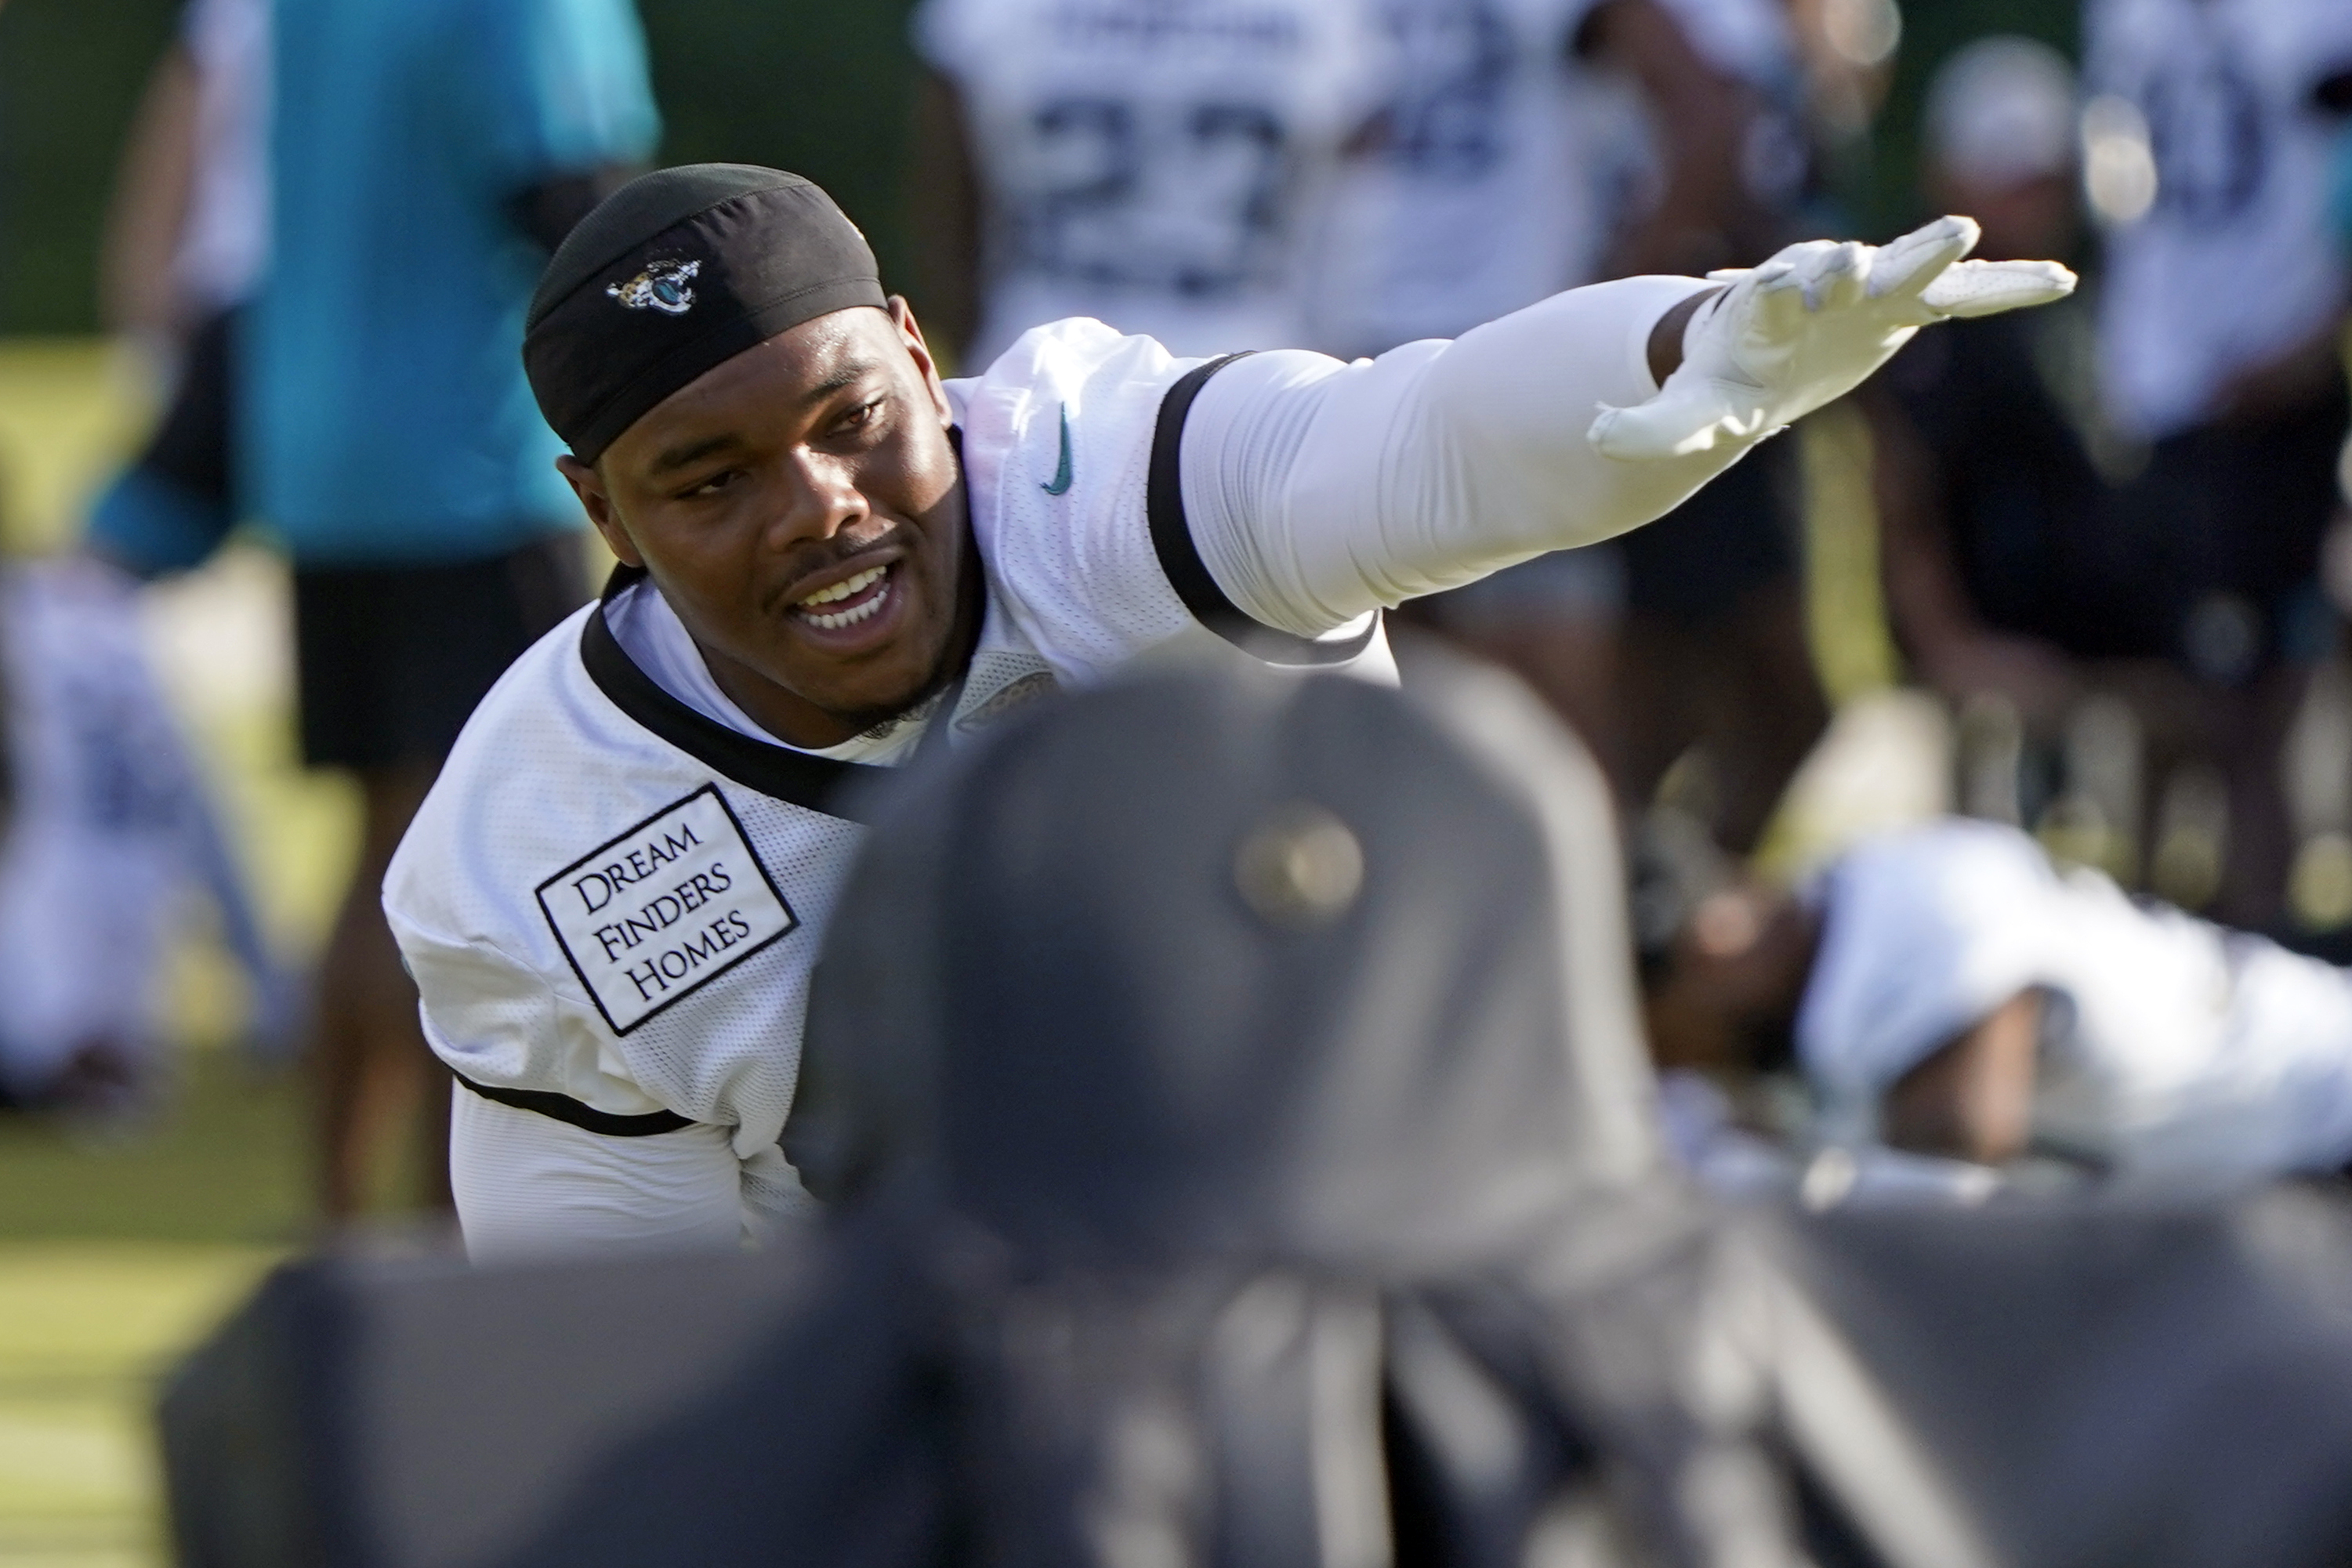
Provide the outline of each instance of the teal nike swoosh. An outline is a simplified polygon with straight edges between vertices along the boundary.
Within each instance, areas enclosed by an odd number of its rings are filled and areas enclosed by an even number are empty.
[[[1066,403],[1060,406],[1059,457],[1057,470],[1052,481],[1041,483],[1041,488],[1049,495],[1059,497],[1068,490],[1073,481],[1072,459],[1069,426]]]

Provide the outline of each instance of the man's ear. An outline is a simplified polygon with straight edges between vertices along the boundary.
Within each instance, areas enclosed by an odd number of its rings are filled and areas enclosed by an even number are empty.
[[[644,561],[626,531],[596,469],[567,453],[557,455],[554,463],[573,491],[607,547],[622,563],[633,569],[643,569]]]
[[[953,414],[945,395],[939,369],[909,304],[903,296],[892,295],[887,301],[887,311],[903,344],[924,378],[935,409],[943,424],[952,423]]]

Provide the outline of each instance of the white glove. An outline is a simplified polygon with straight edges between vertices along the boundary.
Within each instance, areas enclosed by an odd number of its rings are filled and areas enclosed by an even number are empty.
[[[1726,441],[1747,441],[1775,431],[1853,389],[1927,324],[2048,303],[2073,291],[2075,276],[2061,264],[2042,261],[1961,262],[1980,235],[1969,217],[1946,216],[1882,247],[1820,240],[1788,246],[1758,268],[1716,272],[1709,279],[1732,285],[1699,308],[1685,331],[1684,360],[1652,399],[1629,408],[1603,408],[1587,433],[1596,450],[1615,460],[1648,461],[1706,451]]]

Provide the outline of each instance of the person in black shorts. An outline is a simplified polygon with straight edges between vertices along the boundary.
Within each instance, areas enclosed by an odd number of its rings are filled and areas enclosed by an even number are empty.
[[[434,1066],[378,896],[386,863],[471,710],[516,656],[587,598],[582,513],[552,465],[561,446],[534,410],[520,361],[522,314],[540,266],[577,220],[651,152],[657,131],[639,24],[627,0],[504,0],[463,7],[369,0],[335,5],[280,4],[273,15],[270,271],[249,304],[210,323],[194,339],[173,404],[150,445],[97,507],[87,545],[144,577],[196,565],[238,519],[255,515],[291,555],[302,759],[354,776],[364,809],[358,865],[320,963],[314,1043],[323,1145],[322,1207],[332,1221],[365,1207],[376,1152],[413,1104],[421,1112],[427,1201],[447,1207],[448,1077]]]

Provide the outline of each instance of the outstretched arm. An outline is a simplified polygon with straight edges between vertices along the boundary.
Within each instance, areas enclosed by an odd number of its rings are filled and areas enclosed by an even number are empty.
[[[1788,248],[1761,267],[1712,278],[1637,277],[1568,291],[1447,342],[1419,342],[1349,366],[1296,350],[1246,358],[1210,379],[1185,423],[1181,489],[1194,540],[1221,589],[1254,618],[1283,631],[1317,637],[1377,607],[1459,585],[1540,553],[1602,540],[1663,516],[1763,437],[1851,390],[1929,322],[2045,302],[2072,289],[2073,276],[2052,263],[1956,264],[1977,238],[1969,220],[1948,217],[1884,248],[1819,242]]]

